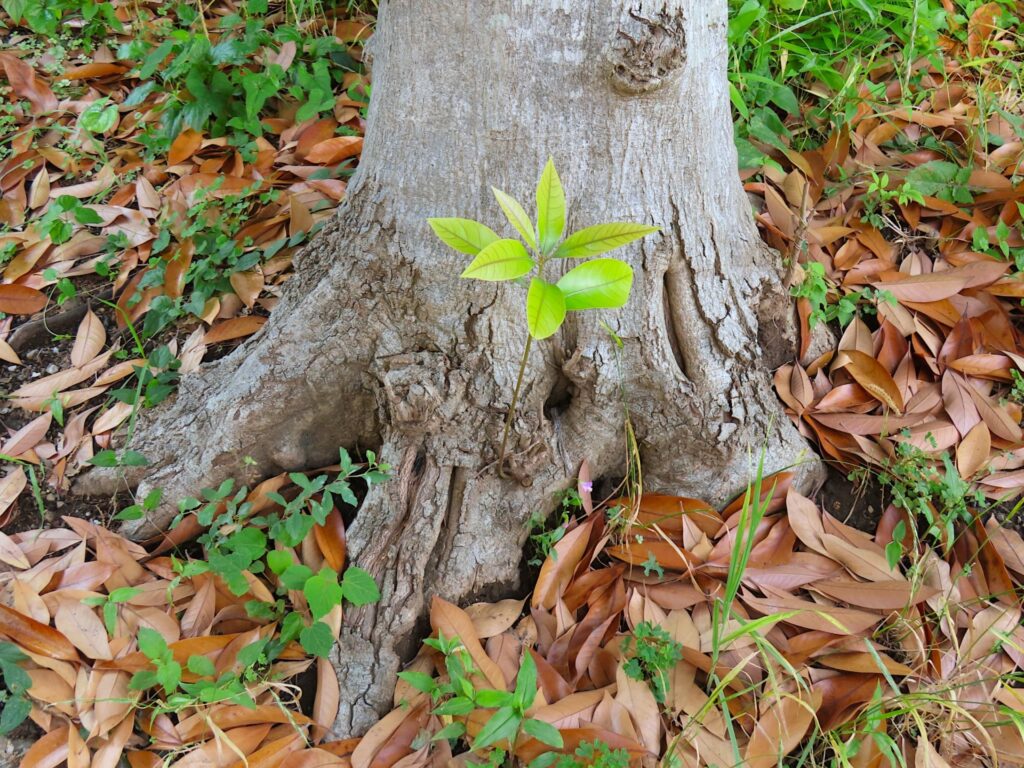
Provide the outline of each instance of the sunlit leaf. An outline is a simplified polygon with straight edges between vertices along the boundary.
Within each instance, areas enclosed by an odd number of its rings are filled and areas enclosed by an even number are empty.
[[[566,301],[559,287],[546,282],[538,278],[532,278],[527,297],[527,322],[529,332],[534,339],[543,339],[555,334],[564,320],[566,312]]]
[[[609,258],[599,258],[581,264],[564,275],[557,284],[564,297],[566,309],[572,311],[605,308],[618,308],[624,306],[628,300],[632,284],[633,275],[632,268],[623,261]]]

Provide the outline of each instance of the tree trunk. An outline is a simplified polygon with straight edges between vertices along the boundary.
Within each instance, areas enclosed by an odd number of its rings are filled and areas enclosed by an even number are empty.
[[[395,676],[430,593],[461,601],[510,589],[517,580],[526,521],[533,511],[547,512],[587,458],[594,478],[624,473],[623,398],[627,400],[641,450],[644,487],[720,501],[744,488],[755,456],[766,443],[772,470],[804,460],[805,445],[778,408],[767,371],[793,354],[790,306],[775,257],[760,245],[737,175],[726,86],[726,0],[568,2],[564,0],[455,0],[448,2],[383,2],[372,47],[374,88],[364,152],[346,205],[305,253],[266,329],[236,352],[184,381],[175,402],[144,420],[131,446],[151,459],[142,486],[164,488],[165,500],[190,495],[231,475],[248,481],[276,472],[322,465],[336,459],[338,446],[375,448],[397,467],[395,479],[370,493],[349,532],[350,555],[380,581],[383,598],[377,606],[348,611],[336,655],[343,704],[335,735],[360,733],[389,705]],[[632,299],[622,311],[573,313],[557,336],[534,345],[510,442],[507,481],[497,476],[494,463],[525,337],[525,288],[458,280],[467,259],[438,242],[425,223],[430,216],[465,216],[507,230],[489,190],[491,184],[527,201],[547,156],[553,156],[569,197],[569,229],[617,219],[659,225],[662,231],[618,252],[636,270]],[[159,514],[134,530],[141,536],[168,520]],[[623,342],[617,365],[616,346],[601,322],[607,323]],[[550,263],[548,281],[572,264]]]

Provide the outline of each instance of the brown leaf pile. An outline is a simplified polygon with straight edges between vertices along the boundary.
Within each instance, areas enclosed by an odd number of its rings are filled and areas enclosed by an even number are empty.
[[[619,534],[608,528],[605,509],[597,509],[569,529],[542,565],[526,616],[519,618],[519,601],[475,605],[463,610],[436,597],[431,610],[432,628],[446,637],[458,637],[479,669],[478,688],[513,689],[523,653],[531,653],[538,669],[538,695],[528,715],[557,727],[569,754],[583,741],[601,741],[628,752],[635,764],[652,765],[670,755],[683,766],[771,766],[804,743],[821,760],[830,754],[823,733],[860,742],[854,766],[881,766],[890,764],[871,734],[888,726],[909,765],[968,765],[984,759],[1019,765],[1024,759],[1024,739],[1004,712],[1021,713],[1024,702],[1012,682],[1024,659],[1020,598],[1024,574],[1021,537],[996,525],[965,530],[946,559],[922,547],[907,574],[890,568],[883,551],[898,515],[891,508],[873,537],[843,524],[789,487],[790,477],[780,474],[758,529],[733,613],[720,632],[717,667],[713,669],[714,603],[722,594],[741,514],[738,500],[720,514],[692,499],[644,496],[636,524]],[[453,756],[447,741],[428,741],[449,720],[432,714],[429,697],[401,681],[395,695],[396,709],[371,730],[351,755],[354,768],[466,765],[480,758],[469,751]],[[644,621],[662,628],[682,646],[681,659],[669,670],[666,702],[660,706],[646,683],[631,678],[624,670],[627,634]],[[425,645],[409,668],[445,679],[444,656]],[[512,748],[519,759],[530,760],[550,748],[523,734]],[[713,676],[724,683],[739,756],[734,751],[721,701],[713,692]],[[471,737],[493,711],[480,709],[462,718]],[[913,709],[928,725],[925,739],[903,707]],[[660,577],[634,565],[652,559],[665,571]],[[741,632],[744,622],[760,620],[754,632]],[[869,706],[888,715],[864,716]]]
[[[1013,394],[1014,375],[1024,371],[1024,347],[1018,322],[1024,285],[1011,253],[1024,245],[1020,229],[1024,198],[1021,136],[1004,114],[1021,111],[1003,74],[968,60],[974,55],[949,38],[939,64],[920,59],[911,70],[918,84],[905,93],[892,64],[872,71],[874,83],[888,83],[883,97],[873,98],[865,84],[857,111],[849,126],[833,130],[821,147],[803,151],[764,148],[782,168],[765,167],[745,186],[758,207],[757,222],[766,241],[803,264],[820,263],[831,286],[830,302],[868,287],[879,293],[873,312],[849,324],[834,351],[811,348],[810,303],[797,299],[802,330],[800,363],[777,372],[776,389],[803,434],[815,440],[827,456],[845,464],[885,465],[895,457],[894,443],[903,440],[934,456],[948,451],[963,478],[972,478],[991,499],[1017,495],[1024,489],[1024,451],[1019,394]],[[871,171],[887,174],[893,191],[917,169],[938,161],[963,169],[962,180],[925,194],[922,202],[894,202],[880,229],[865,219]],[[971,22],[970,45],[980,50],[1007,32],[995,29],[984,14],[1000,13],[995,3],[980,7]],[[993,247],[981,253],[974,248],[979,228]],[[1000,103],[1001,111],[981,104],[981,96]],[[1001,230],[1009,257],[995,247]],[[791,283],[799,285],[805,269],[797,267]]]
[[[246,573],[251,592],[236,597],[219,577],[209,572],[184,578],[164,552],[198,530],[192,519],[149,550],[84,519],[65,517],[65,527],[0,536],[0,639],[16,644],[30,659],[22,664],[31,677],[31,719],[46,734],[32,745],[21,764],[23,768],[115,768],[124,756],[131,767],[226,768],[303,768],[345,766],[356,741],[324,742],[339,707],[337,675],[326,659],[309,659],[297,643],[291,643],[249,689],[255,708],[227,701],[160,710],[160,697],[130,689],[132,674],[153,666],[138,649],[136,638],[142,627],[159,632],[182,668],[193,655],[212,661],[217,676],[244,672],[237,659],[240,650],[277,632],[277,624],[251,617],[244,604],[251,599],[273,602],[274,575]],[[327,565],[340,571],[344,565],[344,532],[337,510],[330,520],[338,525],[317,526],[292,556],[315,570]],[[118,603],[114,631],[109,635],[100,608],[89,603],[123,588],[136,588],[132,597]],[[269,480],[249,493],[248,501],[271,510],[275,505],[264,496],[269,488],[289,492],[285,476]],[[324,619],[337,639],[341,623],[340,606]],[[310,668],[315,684],[301,688],[292,680]],[[305,611],[305,599],[294,591],[290,597],[294,609]],[[183,682],[193,682],[199,677],[185,669]]]
[[[140,81],[132,75],[134,62],[114,60],[115,36],[91,53],[77,52],[78,62],[59,76],[72,84],[77,97],[57,99],[38,62],[29,62],[12,34],[10,51],[0,53],[0,72],[14,96],[30,101],[32,111],[16,109],[17,129],[7,140],[12,153],[0,162],[0,249],[14,246],[14,256],[0,270],[0,336],[0,361],[19,366],[23,361],[9,342],[20,323],[34,320],[52,326],[63,311],[52,288],[59,280],[92,276],[100,262],[108,265],[112,278],[108,291],[84,289],[90,308],[81,322],[65,370],[35,379],[25,367],[24,385],[9,394],[12,406],[44,414],[8,436],[0,450],[11,458],[46,468],[47,482],[59,492],[67,491],[69,480],[97,451],[111,447],[112,434],[132,410],[108,395],[143,363],[133,346],[127,324],[138,324],[158,297],[182,298],[186,274],[193,262],[194,244],[185,231],[188,208],[203,198],[212,201],[203,214],[214,223],[221,214],[218,204],[228,195],[242,196],[247,223],[234,237],[244,254],[274,252],[250,269],[230,274],[230,291],[210,298],[199,317],[186,322],[168,343],[184,374],[195,370],[215,346],[247,337],[260,329],[291,272],[291,259],[305,237],[322,223],[345,196],[346,182],[336,171],[340,162],[355,163],[362,148],[362,104],[341,92],[329,117],[295,122],[295,105],[283,101],[280,115],[263,120],[268,136],[256,140],[258,152],[248,160],[223,137],[213,138],[187,128],[175,138],[165,158],[145,161],[139,135],[158,120],[167,94],[158,88],[137,105],[121,104]],[[61,195],[77,198],[102,222],[85,226],[70,218],[74,231],[67,243],[55,244],[35,226]],[[116,124],[95,142],[77,127],[81,113],[99,98],[109,98],[118,108]],[[15,468],[0,480],[0,525],[9,521],[17,511],[14,503],[27,484],[23,469]],[[333,19],[334,33],[357,61],[369,33],[368,20]],[[161,3],[114,3],[126,29],[123,41],[154,16]],[[163,283],[139,290],[139,284],[155,260],[165,261]],[[171,221],[170,246],[151,258],[154,240]],[[212,19],[237,9],[230,3],[204,4]],[[67,418],[63,430],[48,414],[57,398]],[[110,254],[106,243],[111,235],[123,237],[127,247]],[[352,73],[345,87],[367,86],[362,76]],[[340,127],[359,135],[335,136]],[[263,194],[278,191],[276,201]],[[106,295],[117,309],[102,303]]]

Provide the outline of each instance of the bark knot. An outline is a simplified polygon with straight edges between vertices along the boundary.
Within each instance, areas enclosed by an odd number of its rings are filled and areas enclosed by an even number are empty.
[[[447,382],[450,363],[444,354],[421,351],[396,355],[378,360],[376,373],[381,383],[380,404],[390,423],[403,426],[405,432],[412,428],[427,432],[444,418],[445,403],[451,399]]]
[[[620,23],[607,53],[610,80],[614,90],[626,94],[641,94],[658,90],[672,80],[685,61],[686,55],[685,29],[681,9],[670,12],[663,11],[650,15],[645,15],[638,6],[629,9]]]

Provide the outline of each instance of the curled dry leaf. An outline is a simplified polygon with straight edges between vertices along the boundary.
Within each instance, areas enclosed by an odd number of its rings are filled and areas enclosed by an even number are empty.
[[[79,661],[79,656],[75,648],[63,634],[0,603],[0,633],[23,647],[27,650],[40,655],[64,661]]]
[[[37,289],[22,285],[6,284],[0,284],[0,312],[12,315],[28,315],[42,310],[48,301],[46,295]]]
[[[307,162],[325,165],[332,165],[359,154],[362,150],[363,142],[362,137],[352,136],[337,136],[322,141],[311,147],[305,158]]]
[[[472,658],[477,668],[482,674],[490,687],[499,690],[506,690],[507,684],[499,667],[488,655],[480,643],[472,620],[466,612],[438,596],[434,596],[431,603],[430,614],[431,625],[434,631],[442,633],[446,638],[458,637]]]
[[[813,689],[809,692],[781,695],[758,719],[746,748],[745,755],[745,765],[751,768],[773,768],[798,745],[815,719],[817,710],[821,703],[822,691]]]
[[[91,361],[101,352],[106,340],[106,331],[100,319],[89,309],[79,325],[76,337],[71,354],[71,361],[73,366],[80,367]]]
[[[848,350],[839,353],[837,357],[837,366],[844,367],[861,387],[898,414],[902,413],[904,404],[902,394],[892,377],[876,359],[862,352],[855,350]]]
[[[257,332],[266,322],[266,318],[253,315],[248,315],[223,321],[207,331],[203,339],[203,344],[210,345],[247,337]]]

